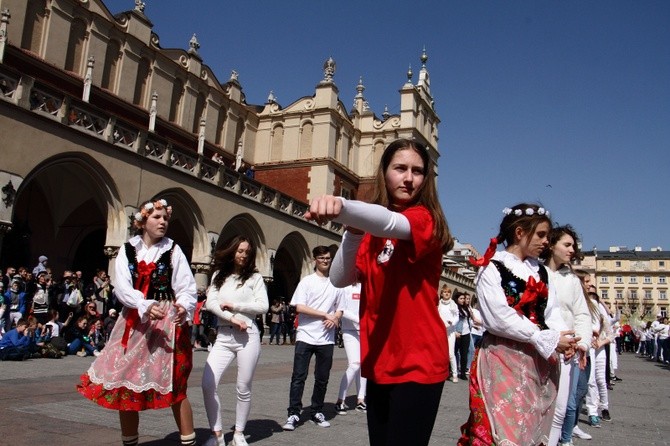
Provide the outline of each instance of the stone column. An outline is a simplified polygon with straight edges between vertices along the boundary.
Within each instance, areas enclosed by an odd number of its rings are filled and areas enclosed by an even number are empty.
[[[194,273],[197,288],[207,288],[209,284],[209,279],[211,271],[211,265],[207,263],[197,263],[195,262],[191,264],[191,268]]]

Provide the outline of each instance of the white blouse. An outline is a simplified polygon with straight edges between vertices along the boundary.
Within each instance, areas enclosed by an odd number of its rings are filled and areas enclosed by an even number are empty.
[[[233,316],[238,320],[243,321],[250,327],[257,314],[265,314],[268,310],[269,304],[266,287],[262,276],[258,273],[254,273],[251,277],[241,284],[238,275],[232,274],[226,278],[220,288],[214,287],[213,282],[219,272],[217,271],[212,278],[212,283],[207,293],[206,309],[214,314],[218,317],[220,323],[222,321],[229,322]],[[226,310],[222,310],[220,304],[226,302],[230,302],[233,306],[232,311]]]
[[[556,290],[556,294],[559,302],[561,315],[569,329],[575,329],[575,336],[581,338],[578,344],[587,347],[587,352],[591,342],[592,332],[592,327],[591,318],[582,286],[578,277],[573,273],[569,267],[565,266],[555,272],[548,269],[550,285]]]
[[[508,305],[501,283],[501,276],[496,266],[492,263],[480,269],[476,282],[476,287],[483,327],[494,335],[532,344],[544,358],[548,359],[557,347],[561,332],[568,329],[561,316],[555,292],[550,281],[548,300],[545,312],[545,322],[549,329],[541,330],[527,318]],[[492,258],[501,262],[515,275],[525,281],[531,276],[540,281],[538,259],[530,258],[522,260],[507,251],[498,251]]]
[[[123,248],[119,250],[115,263],[114,283],[114,295],[124,306],[137,309],[142,322],[146,322],[149,316],[148,311],[149,307],[157,301],[150,299],[146,299],[141,291],[134,289],[124,244]],[[175,295],[176,303],[182,306],[187,312],[187,320],[191,320],[197,301],[197,292],[195,280],[187,260],[180,247],[175,244],[172,256],[172,273],[171,286]],[[143,260],[147,263],[156,262],[163,253],[171,249],[174,243],[172,239],[165,237],[151,247],[147,247],[140,236],[134,236],[128,241],[136,250],[138,264]]]

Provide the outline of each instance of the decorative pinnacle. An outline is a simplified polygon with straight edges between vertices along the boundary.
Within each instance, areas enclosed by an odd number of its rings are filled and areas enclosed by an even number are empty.
[[[408,82],[411,82],[413,75],[412,69],[410,63],[407,73]]]
[[[189,53],[197,54],[198,50],[200,47],[200,45],[198,41],[195,32],[189,42]]]
[[[363,98],[363,92],[365,89],[365,85],[364,87],[363,82],[362,75],[359,79],[359,82],[356,88],[357,92],[356,98]]]
[[[425,68],[428,57],[427,55],[425,46],[424,45],[421,57],[422,67]]]

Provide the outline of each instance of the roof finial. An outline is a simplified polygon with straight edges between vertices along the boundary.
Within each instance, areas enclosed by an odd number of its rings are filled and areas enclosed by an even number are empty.
[[[141,0],[135,0],[135,7],[134,9],[139,12],[143,13],[145,8],[145,2]]]
[[[189,48],[188,52],[192,54],[198,54],[198,50],[200,47],[200,45],[198,41],[195,32],[189,42]]]
[[[389,120],[387,119],[391,116],[390,115],[388,108],[388,105],[385,105],[384,111],[382,115],[384,121]]]
[[[422,67],[424,68],[426,67],[426,63],[428,59],[428,57],[426,51],[425,45],[424,45],[421,57]]]
[[[271,90],[269,94],[267,99],[267,103],[276,103],[276,98],[272,90]]]
[[[323,82],[328,83],[332,83],[333,81],[334,74],[336,69],[336,65],[335,60],[331,57],[329,57],[324,63],[323,67],[324,71],[324,77]]]
[[[363,92],[365,89],[365,85],[364,87],[363,82],[362,75],[359,79],[359,82],[356,88],[357,92],[356,98],[363,98]]]

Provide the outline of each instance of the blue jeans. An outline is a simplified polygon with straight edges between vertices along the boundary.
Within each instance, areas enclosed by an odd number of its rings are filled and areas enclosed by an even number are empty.
[[[579,368],[579,366],[575,364],[571,370],[569,391],[566,409],[565,416],[561,432],[561,436],[560,443],[570,443],[572,436],[572,432],[576,423],[576,418],[578,417],[577,406],[577,392],[580,376],[582,372]],[[587,385],[588,387],[588,373],[586,376]]]
[[[570,415],[570,399],[568,402],[568,407],[564,421],[561,437],[562,442],[569,442],[571,439],[574,427],[578,424],[579,416],[585,397],[588,392],[589,378],[592,365],[589,356],[586,366],[583,371],[578,368],[576,368],[579,372],[575,394],[575,410]],[[563,438],[568,438],[564,441]]]
[[[276,335],[276,344],[279,344],[281,328],[282,323],[280,322],[271,322],[270,333],[270,344],[272,344],[272,340]]]
[[[80,351],[82,347],[86,350],[87,356],[92,356],[95,349],[92,345],[84,342],[80,339],[76,338],[69,344],[68,349],[68,354],[75,354]]]
[[[290,388],[288,415],[300,415],[302,408],[302,397],[312,355],[316,356],[316,361],[314,373],[314,387],[311,399],[311,408],[312,414],[322,412],[333,358],[334,344],[320,345],[312,345],[298,340],[295,345],[293,369]]]

